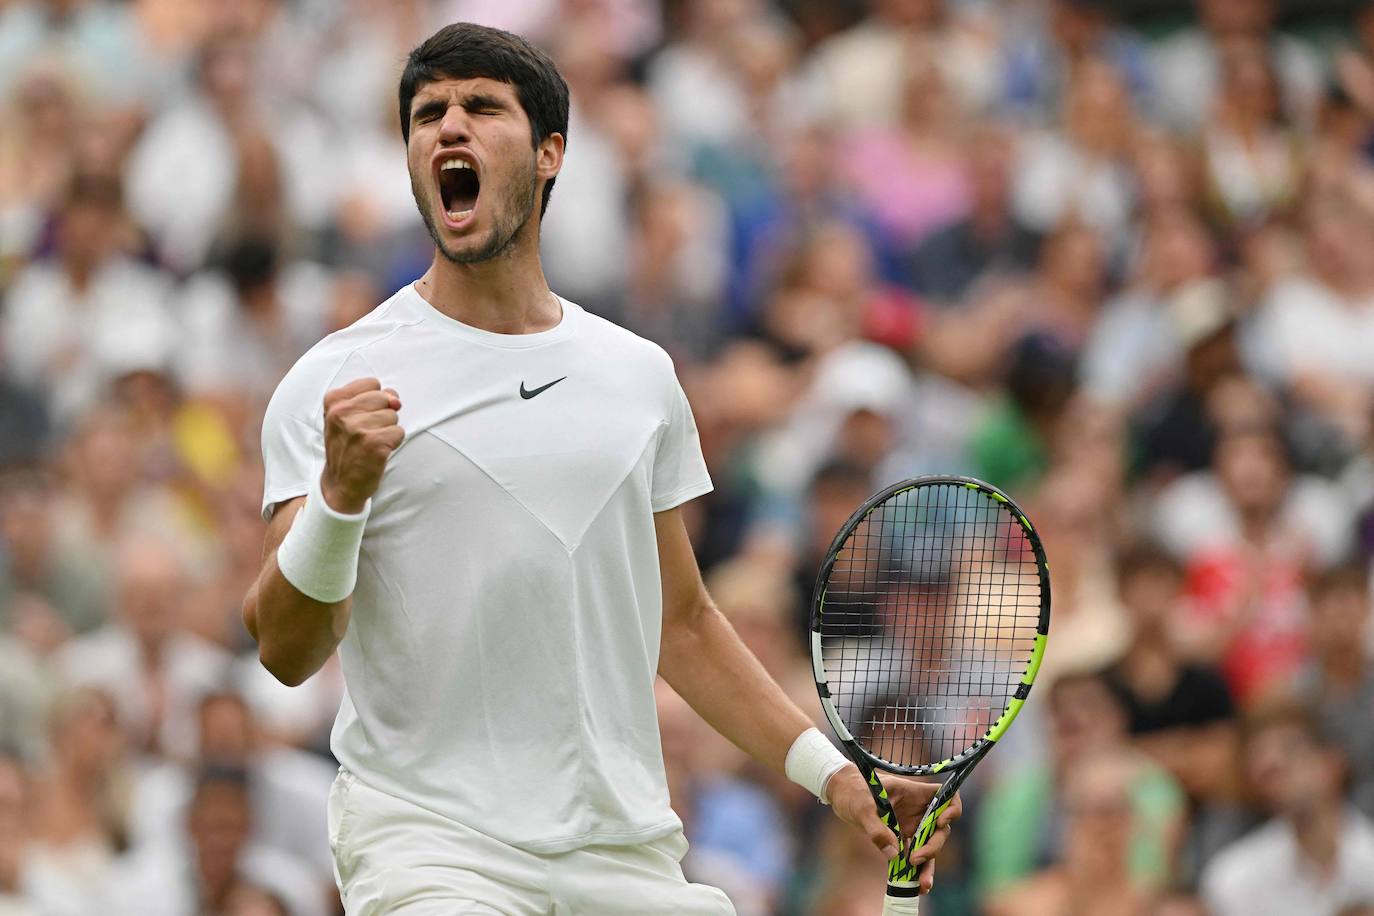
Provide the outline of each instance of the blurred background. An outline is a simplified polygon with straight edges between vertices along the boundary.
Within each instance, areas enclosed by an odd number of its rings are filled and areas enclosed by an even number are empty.
[[[322,809],[334,769],[326,744],[341,685],[335,665],[291,691],[261,670],[238,613],[261,556],[259,424],[266,398],[299,354],[421,274],[432,252],[410,195],[393,99],[404,54],[439,25],[464,18],[517,30],[551,50],[573,89],[569,151],[543,229],[546,271],[557,292],[666,346],[690,395],[717,491],[688,508],[698,554],[716,601],[790,694],[820,718],[802,639],[815,567],[838,524],[878,486],[922,472],[970,473],[1009,489],[1040,526],[1055,576],[1053,633],[1044,670],[1026,714],[965,789],[967,814],[941,859],[929,916],[1282,916],[1374,914],[1374,673],[1369,580],[1374,541],[1374,2],[1244,0],[0,0],[0,915],[181,914],[320,916],[337,912]],[[661,687],[662,732],[673,799],[688,828],[688,876],[725,887],[743,916],[867,916],[881,911],[881,866],[875,853],[802,790],[750,764]]]

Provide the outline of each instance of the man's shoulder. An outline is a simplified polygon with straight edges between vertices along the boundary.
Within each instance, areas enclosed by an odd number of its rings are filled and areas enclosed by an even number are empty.
[[[401,306],[404,289],[382,303],[366,315],[349,325],[325,336],[300,357],[280,381],[272,397],[269,411],[303,402],[308,403],[312,412],[329,386],[353,360],[359,364],[359,375],[365,374],[368,353],[379,343],[388,339],[404,329],[419,323],[422,319],[408,312]]]
[[[406,307],[410,293],[409,287],[404,287],[368,313],[352,323],[325,336],[301,358],[301,362],[312,360],[326,362],[345,359],[349,353],[367,349],[406,328],[419,325],[424,319]]]
[[[673,372],[673,360],[666,350],[659,344],[627,328],[601,316],[582,310],[583,331],[589,344],[608,351],[606,355],[641,361],[645,370]]]

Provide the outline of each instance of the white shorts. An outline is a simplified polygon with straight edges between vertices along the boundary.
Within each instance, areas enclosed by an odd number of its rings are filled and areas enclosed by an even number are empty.
[[[688,844],[681,831],[653,842],[631,846],[590,846],[564,853],[543,855],[522,851],[450,819],[370,787],[342,768],[331,790],[328,805],[328,826],[336,877],[348,916],[455,916],[459,914],[499,914],[517,916],[734,916],[735,910],[722,890],[686,882],[679,864]]]

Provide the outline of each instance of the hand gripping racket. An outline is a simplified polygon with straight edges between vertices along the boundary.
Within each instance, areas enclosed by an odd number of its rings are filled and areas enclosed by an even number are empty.
[[[917,867],[909,861],[910,853],[924,844],[964,779],[1004,734],[1025,703],[1044,654],[1050,614],[1050,583],[1043,547],[1029,520],[1013,501],[994,486],[966,477],[930,476],[897,483],[872,497],[850,517],[833,541],[820,570],[814,596],[811,643],[814,675],[824,711],[837,736],[868,782],[881,818],[898,838],[899,854],[890,862],[884,914],[912,916],[918,912]],[[876,771],[912,776],[947,775],[907,846],[902,843],[898,821]]]

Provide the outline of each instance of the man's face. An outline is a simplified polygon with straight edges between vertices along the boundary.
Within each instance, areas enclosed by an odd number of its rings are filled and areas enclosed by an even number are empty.
[[[193,799],[189,815],[189,831],[196,853],[197,863],[207,884],[214,885],[228,880],[234,873],[237,862],[251,832],[251,816],[246,790],[234,784],[224,783],[202,787]]]
[[[537,209],[540,180],[554,176],[561,164],[562,136],[554,135],[534,147],[531,142],[531,125],[512,85],[487,78],[445,79],[421,85],[411,103],[408,161],[413,193],[430,233],[443,256],[457,264],[479,263],[507,252]]]
[[[1340,793],[1341,761],[1339,753],[1316,745],[1301,729],[1291,725],[1279,724],[1269,726],[1250,738],[1244,752],[1248,779],[1263,809],[1268,813],[1299,817],[1310,813],[1315,806]]]

